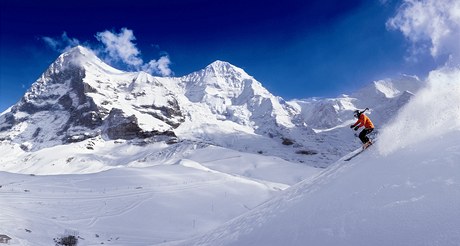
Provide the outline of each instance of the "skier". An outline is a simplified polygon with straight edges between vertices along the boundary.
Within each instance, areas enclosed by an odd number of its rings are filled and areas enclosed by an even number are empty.
[[[364,113],[364,112],[369,109],[367,107],[366,109],[362,111],[356,110],[354,112],[354,117],[358,119],[357,120],[355,124],[351,125],[350,128],[354,128],[356,132],[360,127],[364,126],[364,129],[360,132],[359,137],[363,144],[363,149],[365,149],[371,145],[372,144],[371,140],[366,136],[374,130],[374,126],[371,120]]]

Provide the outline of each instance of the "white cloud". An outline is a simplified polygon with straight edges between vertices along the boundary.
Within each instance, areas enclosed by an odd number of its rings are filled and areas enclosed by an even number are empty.
[[[60,52],[64,52],[73,47],[80,45],[80,41],[77,39],[73,38],[69,38],[66,32],[62,32],[64,33],[60,37],[56,38],[46,37],[41,37],[42,40],[50,47],[54,50]]]
[[[162,56],[158,61],[156,60],[152,60],[148,63],[143,66],[143,70],[151,74],[158,74],[162,76],[168,76],[172,75],[172,70],[168,67],[171,63],[169,56]]]
[[[155,74],[163,76],[170,76],[172,72],[169,66],[171,63],[169,56],[163,56],[157,60],[152,60],[145,64],[141,57],[140,58],[141,53],[134,42],[136,39],[132,30],[126,28],[122,28],[119,33],[107,31],[97,33],[96,37],[105,47],[104,51],[108,54],[109,61],[120,61],[134,69],[138,70],[142,70],[151,74]]]
[[[100,32],[96,34],[96,38],[105,45],[105,50],[108,54],[110,58],[115,61],[121,61],[126,64],[136,68],[142,65],[143,63],[142,59],[138,57],[140,53],[136,46],[133,42],[136,39],[133,34],[133,31],[126,28],[122,28],[119,34],[108,31]]]
[[[431,55],[436,58],[442,55],[450,55],[450,58],[460,61],[460,1],[456,0],[404,0],[394,17],[388,20],[386,24],[388,28],[401,31],[406,38],[414,45],[412,49],[413,56],[421,53],[421,50],[428,47]]]

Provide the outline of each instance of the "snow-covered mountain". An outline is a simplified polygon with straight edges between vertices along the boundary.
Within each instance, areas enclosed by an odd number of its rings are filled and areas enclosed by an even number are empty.
[[[171,93],[153,78],[144,73],[128,73],[117,70],[102,62],[91,51],[79,46],[61,55],[32,86],[19,103],[12,107],[10,111],[2,116],[0,123],[2,132],[1,138],[20,144],[26,151],[33,151],[53,146],[75,142],[98,136],[103,136],[109,139],[123,139],[144,138],[159,135],[175,135],[171,130],[184,119],[178,108],[177,101]],[[148,101],[146,90],[151,89],[148,93]]]
[[[0,115],[0,233],[11,237],[10,245],[52,245],[69,235],[75,236],[81,245],[400,245],[459,245],[460,172],[459,167],[460,153],[460,73],[458,69],[441,69],[431,73],[426,84],[411,76],[376,81],[355,93],[334,98],[316,98],[286,101],[269,93],[260,83],[242,70],[226,62],[217,61],[197,72],[178,78],[153,77],[143,72],[123,72],[110,67],[85,48],[76,47],[58,58],[18,103]],[[353,124],[352,111],[366,107],[379,131],[379,138],[375,145],[350,161],[343,160],[360,146],[348,125]]]
[[[210,108],[212,113],[216,115],[218,120],[229,120],[242,125],[254,128],[255,132],[263,134],[272,133],[276,128],[281,126],[286,128],[295,126],[291,121],[292,113],[288,112],[289,106],[285,104],[278,98],[274,96],[262,86],[262,84],[249,75],[244,71],[226,62],[216,61],[211,64],[204,69],[181,78],[185,85],[186,93],[187,98],[192,102],[205,104]]]
[[[398,80],[377,81],[353,95],[332,99],[314,99],[286,101],[271,94],[258,81],[241,69],[223,61],[216,61],[201,70],[182,77],[170,78],[154,77],[143,72],[125,72],[112,68],[95,56],[93,52],[81,46],[77,46],[59,57],[32,86],[20,101],[0,116],[0,138],[2,142],[20,146],[26,155],[55,146],[79,142],[90,139],[114,140],[118,139],[148,142],[192,140],[246,152],[278,156],[286,160],[305,163],[314,166],[326,166],[358,145],[352,133],[345,127],[352,122],[352,111],[359,108],[369,107],[377,126],[382,125],[402,106],[422,84],[417,78],[405,76]],[[10,163],[16,161],[9,159],[3,161]]]

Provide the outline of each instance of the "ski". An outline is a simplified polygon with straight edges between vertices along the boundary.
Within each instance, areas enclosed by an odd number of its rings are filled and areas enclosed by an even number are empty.
[[[345,159],[343,160],[345,161],[349,161],[360,154],[367,149],[361,149],[360,151]]]
[[[343,160],[345,161],[349,161],[363,152],[375,143],[375,140],[369,144],[366,145],[366,143],[361,150],[349,157]]]

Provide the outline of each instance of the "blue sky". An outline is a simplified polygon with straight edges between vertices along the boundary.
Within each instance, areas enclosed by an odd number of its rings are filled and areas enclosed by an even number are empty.
[[[440,62],[441,56],[432,57],[428,52],[419,52],[416,59],[408,59],[409,52],[414,50],[407,37],[397,30],[389,30],[386,24],[400,9],[401,2],[396,0],[292,0],[276,1],[272,0],[258,1],[242,0],[226,1],[208,0],[94,1],[82,0],[69,2],[39,1],[26,0],[22,1],[2,0],[0,4],[0,112],[18,101],[29,87],[66,47],[77,43],[101,51],[100,55],[106,58],[110,57],[104,51],[104,37],[119,37],[128,30],[131,37],[128,41],[139,53],[134,57],[142,62],[144,69],[149,61],[159,62],[162,57],[166,59],[169,76],[181,76],[200,69],[216,60],[224,60],[242,68],[257,79],[271,92],[286,99],[314,97],[333,97],[343,93],[349,93],[374,80],[397,76],[402,73],[423,76]],[[141,65],[135,66],[112,59],[112,65],[120,69],[131,70],[141,69]],[[157,75],[163,72],[154,69],[149,71]]]

